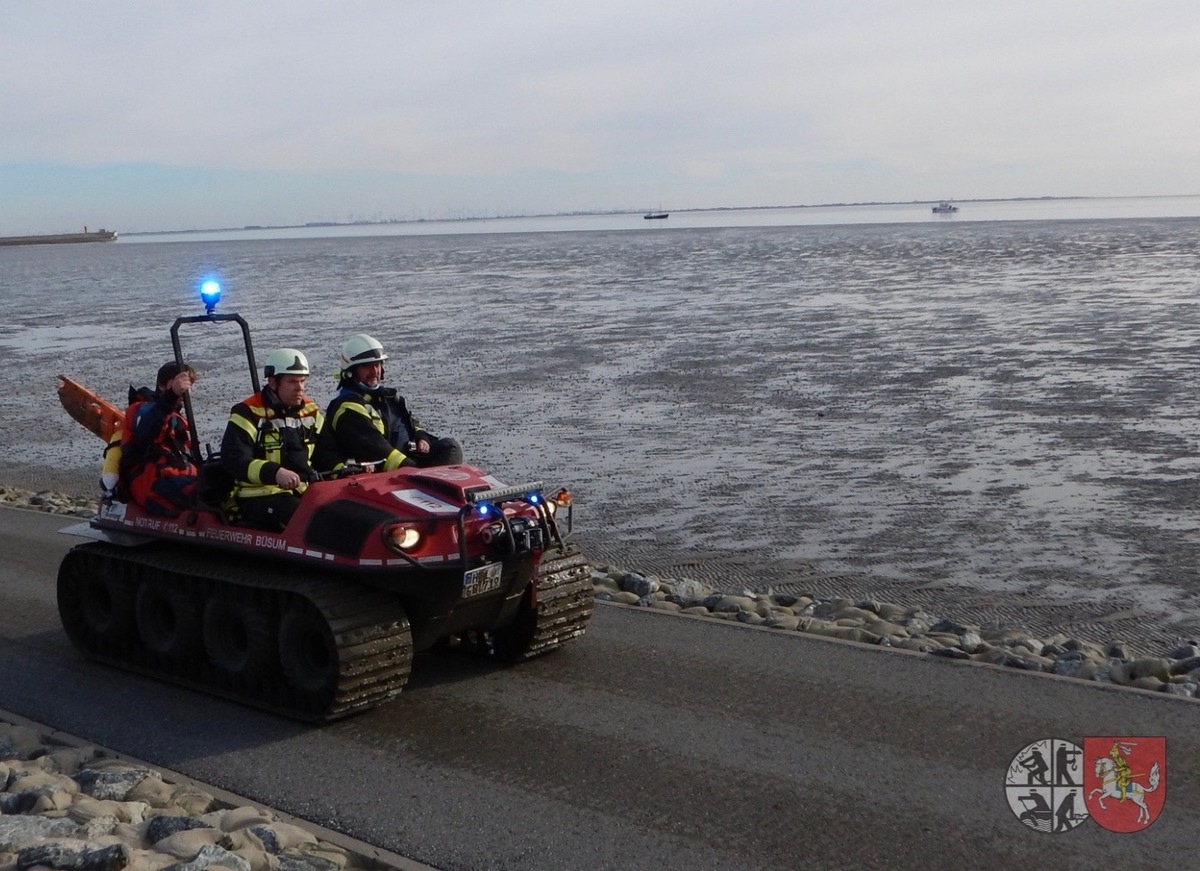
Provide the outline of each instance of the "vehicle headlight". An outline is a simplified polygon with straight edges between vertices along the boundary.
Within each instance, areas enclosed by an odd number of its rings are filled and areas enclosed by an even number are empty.
[[[400,552],[410,552],[419,546],[423,537],[419,530],[411,526],[403,524],[396,524],[385,528],[383,534],[384,542],[388,547]]]

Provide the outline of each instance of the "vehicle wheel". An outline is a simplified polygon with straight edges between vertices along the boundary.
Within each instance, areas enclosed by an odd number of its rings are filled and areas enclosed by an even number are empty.
[[[138,634],[145,646],[152,652],[171,659],[179,659],[191,653],[195,648],[199,633],[199,608],[187,590],[176,585],[180,581],[156,573],[154,577],[144,580],[138,587],[135,609]]]
[[[60,618],[72,643],[84,652],[95,652],[130,640],[133,628],[133,585],[123,576],[120,565],[82,548],[70,552],[59,567],[57,595]]]
[[[336,688],[339,670],[337,646],[330,627],[314,607],[302,602],[292,606],[283,613],[279,625],[278,648],[280,664],[286,678],[296,689],[307,695],[324,697],[332,695]]]
[[[274,660],[276,643],[273,618],[249,602],[215,596],[206,603],[203,614],[202,633],[204,648],[209,659],[219,670],[231,676],[250,680],[266,676]]]

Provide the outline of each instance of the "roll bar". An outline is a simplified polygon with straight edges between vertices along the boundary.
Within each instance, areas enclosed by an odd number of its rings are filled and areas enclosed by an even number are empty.
[[[179,334],[180,327],[185,324],[231,321],[236,323],[240,326],[243,338],[248,366],[254,393],[259,393],[261,389],[253,348],[249,325],[239,314],[217,314],[210,312],[204,315],[177,318],[171,328],[171,339],[176,363],[181,367],[184,363]],[[190,390],[183,397],[192,445],[193,459],[198,468],[201,463],[200,442],[191,402]]]

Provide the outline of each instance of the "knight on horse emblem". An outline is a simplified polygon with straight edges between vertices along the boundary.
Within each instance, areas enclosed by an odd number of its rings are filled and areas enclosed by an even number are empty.
[[[1151,825],[1159,814],[1165,801],[1166,738],[1086,737],[1084,743],[1084,759],[1093,761],[1090,770],[1085,767],[1085,801],[1092,817],[1104,828],[1118,832],[1138,831]],[[1116,799],[1110,806],[1105,799]]]
[[[1134,745],[1124,745],[1115,740],[1109,752],[1114,772],[1115,783],[1120,793],[1119,801],[1126,801],[1128,789],[1132,783],[1133,776],[1132,771],[1124,755],[1132,752]],[[1152,773],[1157,780],[1157,765]],[[1103,760],[1098,758],[1097,765],[1101,764]]]

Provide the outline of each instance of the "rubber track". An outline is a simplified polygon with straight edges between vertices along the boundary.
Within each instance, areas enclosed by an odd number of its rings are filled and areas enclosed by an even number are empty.
[[[339,667],[338,680],[330,699],[316,699],[288,686],[282,675],[275,675],[273,686],[242,687],[208,664],[202,648],[193,659],[177,665],[157,659],[142,648],[133,631],[131,640],[106,650],[95,649],[82,651],[97,661],[240,702],[263,710],[308,722],[327,722],[377,706],[399,695],[409,677],[413,655],[411,635],[403,609],[393,596],[350,582],[284,571],[261,563],[250,564],[207,554],[202,558],[176,549],[126,548],[98,542],[77,547],[66,559],[83,550],[93,557],[112,561],[140,577],[149,569],[166,572],[163,582],[183,586],[195,593],[198,585],[204,597],[220,593],[229,597],[262,601],[275,596],[278,612],[298,598],[308,600],[330,627],[337,647]]]
[[[569,640],[583,635],[594,608],[594,597],[589,564],[576,545],[567,543],[561,549],[553,548],[544,552],[538,565],[537,578],[537,597],[538,605],[534,631],[530,643],[517,659],[528,659],[550,652]]]

